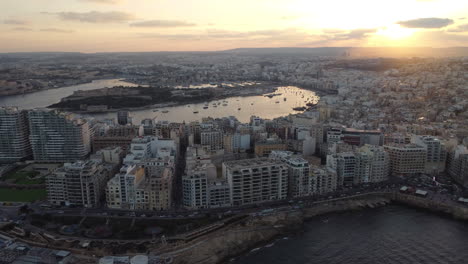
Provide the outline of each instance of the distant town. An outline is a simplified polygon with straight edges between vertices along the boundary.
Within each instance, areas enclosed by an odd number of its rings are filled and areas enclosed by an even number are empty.
[[[380,206],[396,202],[448,214],[461,219],[468,219],[468,60],[464,58],[413,58],[409,59],[353,58],[346,52],[337,55],[313,56],[238,53],[198,54],[173,53],[144,56],[126,54],[105,57],[86,55],[40,54],[27,59],[13,57],[0,65],[0,95],[20,95],[104,78],[123,78],[139,87],[110,87],[97,90],[77,91],[48,108],[27,109],[5,104],[0,110],[0,259],[6,263],[26,263],[28,258],[50,263],[213,263],[220,263],[299,227],[307,218],[331,212]],[[156,112],[159,104],[171,103],[187,104],[237,96],[261,95],[274,97],[277,86],[294,85],[321,95],[318,102],[306,101],[288,115],[272,119],[262,118],[262,108],[246,122],[239,121],[235,114],[219,118],[200,115],[200,121],[177,122],[149,116],[136,123],[128,107],[154,107]],[[114,118],[101,119],[84,116],[83,112],[105,112],[114,109]],[[54,63],[42,64],[52,56],[58,59]],[[30,67],[11,67],[27,63]],[[159,63],[150,63],[156,57]]]

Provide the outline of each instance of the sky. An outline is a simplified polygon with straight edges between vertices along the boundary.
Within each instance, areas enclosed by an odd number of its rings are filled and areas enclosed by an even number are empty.
[[[26,52],[49,51],[84,52],[146,51],[205,51],[249,47],[381,47],[389,46],[436,47],[452,47],[468,46],[468,0],[0,0],[0,52]]]

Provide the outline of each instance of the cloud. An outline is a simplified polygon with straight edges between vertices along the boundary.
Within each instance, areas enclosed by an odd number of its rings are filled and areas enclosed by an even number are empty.
[[[418,18],[420,19],[416,19],[403,21],[396,22],[400,25],[407,28],[441,28],[445,27],[454,23],[455,22],[451,19],[445,18]]]
[[[3,21],[4,24],[15,25],[25,25],[29,24],[29,22],[24,20],[18,19],[7,19]]]
[[[24,32],[29,31],[33,31],[33,29],[26,27],[16,27],[11,29],[14,31],[20,31]]]
[[[148,21],[144,21],[132,23],[131,22],[130,26],[135,27],[155,27],[163,28],[184,27],[189,27],[196,26],[196,24],[183,21],[173,20],[146,20]]]
[[[325,39],[333,41],[346,40],[351,40],[362,39],[367,38],[369,34],[376,33],[378,29],[376,28],[372,28],[370,29],[356,29],[346,32],[342,33],[344,32],[333,33],[325,35]]]
[[[120,0],[80,0],[78,1],[85,2],[101,3],[104,4],[116,4],[120,2]]]
[[[55,14],[58,18],[62,20],[75,21],[91,23],[118,23],[127,22],[134,19],[134,15],[125,12],[113,11],[107,12],[93,11],[88,12],[67,12],[49,13],[45,12],[45,14]]]
[[[451,32],[459,33],[462,32],[468,32],[468,24],[464,24],[453,28],[450,28],[446,31]]]
[[[68,30],[56,28],[43,28],[45,29],[40,29],[40,31],[45,32],[62,33],[71,33],[75,32],[72,30]]]

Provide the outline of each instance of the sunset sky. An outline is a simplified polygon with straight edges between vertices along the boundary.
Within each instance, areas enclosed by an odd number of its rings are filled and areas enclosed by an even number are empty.
[[[439,47],[468,46],[468,0],[263,0],[0,0],[0,52],[45,51],[75,51],[84,52],[137,51],[220,50],[243,47],[312,47],[335,46],[413,46]]]

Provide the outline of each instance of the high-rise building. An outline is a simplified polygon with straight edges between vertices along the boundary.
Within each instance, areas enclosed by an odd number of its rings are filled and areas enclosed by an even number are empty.
[[[109,208],[120,209],[129,209],[133,210],[137,208],[137,203],[141,203],[137,199],[137,188],[145,179],[145,170],[142,166],[136,165],[124,165],[120,170],[120,172],[107,182],[106,193],[106,203]]]
[[[311,170],[311,174],[312,174],[314,178],[316,183],[314,187],[314,192],[319,195],[321,195],[333,192],[337,190],[338,184],[338,180],[336,172],[334,169],[327,167],[312,167]]]
[[[118,111],[117,114],[117,121],[119,125],[126,125],[132,122],[130,122],[129,112],[127,111]]]
[[[38,161],[49,162],[73,162],[78,160],[82,160],[87,156],[90,151],[90,130],[88,122],[84,119],[74,118],[72,114],[48,109],[36,109],[28,112],[30,131],[30,141],[32,148],[34,159]]]
[[[311,195],[314,191],[315,181],[310,171],[310,166],[308,161],[297,155],[295,155],[289,151],[272,151],[269,158],[284,162],[288,168],[288,195],[292,197],[298,197]]]
[[[183,194],[183,203],[184,207],[192,209],[207,208],[209,207],[208,194],[208,181],[210,173],[216,173],[216,169],[212,163],[203,163],[194,165],[188,172],[187,170],[187,175],[184,175],[182,180]]]
[[[216,150],[223,149],[224,145],[223,138],[223,134],[222,130],[218,129],[204,129],[200,132],[201,144],[201,145],[210,146],[211,150]]]
[[[413,174],[424,173],[425,169],[426,154],[426,150],[424,147],[413,144],[408,144],[404,145],[398,144],[392,144],[388,145],[385,145],[384,148],[389,154],[390,162],[390,170],[392,175],[409,175]]]
[[[453,151],[449,153],[447,160],[447,171],[450,176],[457,182],[462,185],[466,188],[468,188],[468,151],[467,147],[463,145],[458,145]]]
[[[354,184],[369,183],[374,183],[378,182],[387,181],[389,177],[390,171],[390,161],[389,154],[381,147],[370,145],[365,145],[357,150],[357,162],[355,179]]]
[[[426,150],[425,173],[439,173],[444,171],[446,162],[447,154],[446,148],[444,143],[436,137],[432,136],[423,136],[413,135],[411,139],[411,143],[421,146]]]
[[[78,161],[74,163],[65,163],[64,166],[58,169],[46,178],[46,184],[48,199],[49,203],[60,205],[67,205],[69,204],[81,206],[89,208],[99,206],[104,195],[104,191],[109,174],[109,172],[102,163],[89,160],[87,161]]]
[[[337,159],[336,163],[337,165],[337,170],[336,168],[338,179],[338,184],[341,185],[350,186],[355,184],[357,162],[357,158],[355,153],[349,152],[344,152],[346,153],[341,153],[336,155]]]
[[[227,180],[230,187],[230,197],[232,206],[237,206],[260,203],[268,201],[284,199],[287,197],[288,182],[288,168],[283,164],[275,160],[263,158],[223,162],[223,175]]]
[[[0,163],[13,163],[24,159],[31,156],[32,152],[29,139],[29,129],[27,117],[27,112],[11,107],[0,107]]]
[[[389,155],[382,147],[370,145],[365,145],[350,152],[342,152],[327,156],[327,166],[336,171],[338,178],[338,185],[343,185],[347,186],[375,182],[380,182],[388,180],[389,175],[390,163]]]
[[[140,182],[140,183],[136,188],[136,202],[135,207],[136,209],[151,210],[169,210],[172,205],[172,191],[173,173],[171,168],[158,166],[151,167],[145,167],[145,172],[146,176],[144,181]]]

